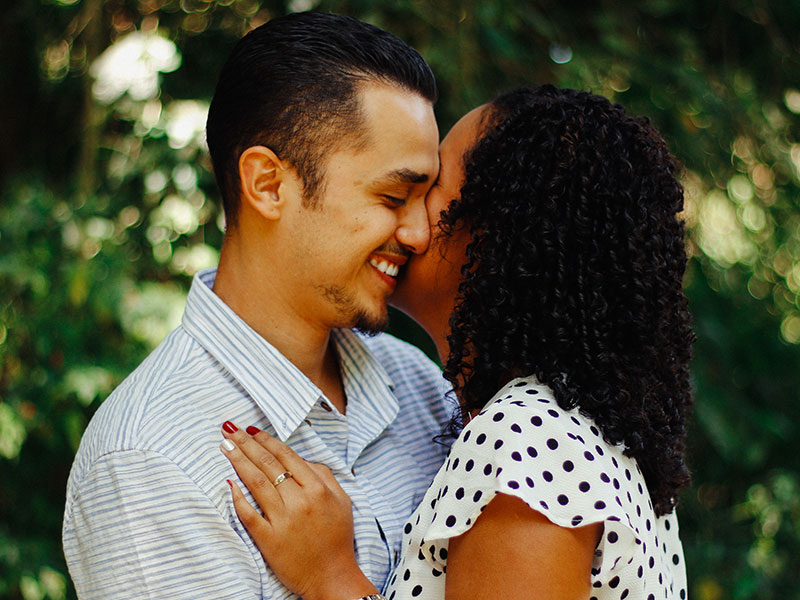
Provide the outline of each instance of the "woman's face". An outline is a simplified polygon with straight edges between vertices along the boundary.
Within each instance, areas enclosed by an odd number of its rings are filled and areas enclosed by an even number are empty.
[[[460,197],[460,192],[464,179],[463,155],[475,145],[480,129],[481,118],[485,109],[485,104],[469,112],[454,125],[440,144],[440,169],[437,181],[427,194],[426,207],[431,228],[431,242],[426,254],[412,256],[407,264],[390,303],[413,318],[432,334],[446,325],[453,308],[461,277],[460,270],[465,261],[465,250],[470,240],[469,231],[464,228],[454,231],[448,236],[440,236],[438,224],[441,212],[447,209],[451,201]]]

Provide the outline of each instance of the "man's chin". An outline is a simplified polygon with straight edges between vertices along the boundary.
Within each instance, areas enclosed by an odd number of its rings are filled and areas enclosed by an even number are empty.
[[[361,311],[355,315],[354,323],[352,327],[358,331],[369,336],[373,336],[386,330],[389,323],[388,310],[384,309],[380,314],[371,314]]]

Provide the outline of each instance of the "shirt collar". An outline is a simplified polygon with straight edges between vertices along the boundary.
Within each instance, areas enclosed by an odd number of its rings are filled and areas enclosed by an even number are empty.
[[[250,327],[211,290],[217,271],[213,268],[196,273],[188,295],[182,324],[187,333],[209,352],[236,380],[270,420],[279,438],[284,442],[300,424],[323,394],[296,366]],[[391,390],[394,386],[389,376],[358,335],[350,330],[335,330],[333,338],[338,353],[344,381],[349,399],[353,381],[380,381],[384,393],[370,394],[361,397],[388,425],[400,409]]]

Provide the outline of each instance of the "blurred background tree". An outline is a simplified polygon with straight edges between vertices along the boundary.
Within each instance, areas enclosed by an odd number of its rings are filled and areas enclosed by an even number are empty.
[[[0,598],[35,600],[74,598],[61,551],[60,530],[66,479],[82,431],[99,404],[179,320],[191,275],[216,261],[222,236],[220,208],[204,143],[204,119],[218,71],[236,40],[251,28],[286,12],[314,9],[353,15],[388,29],[418,48],[436,71],[442,96],[436,108],[442,132],[467,110],[514,85],[549,82],[597,92],[652,118],[684,164],[691,259],[686,281],[698,336],[694,366],[696,416],[690,441],[695,484],[683,497],[680,513],[693,598],[800,598],[800,397],[800,3],[771,0],[641,0],[637,2],[521,0],[15,0],[0,15],[0,447]],[[396,314],[394,331],[425,346],[425,336]]]

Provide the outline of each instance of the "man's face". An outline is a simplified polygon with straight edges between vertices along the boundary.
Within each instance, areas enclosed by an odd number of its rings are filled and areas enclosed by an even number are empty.
[[[466,248],[471,239],[468,227],[463,224],[448,235],[442,236],[438,223],[442,212],[447,210],[451,202],[459,198],[464,180],[464,156],[477,142],[485,109],[485,105],[470,111],[452,127],[440,145],[440,170],[436,184],[428,193],[426,204],[433,239],[424,254],[412,258],[404,272],[396,293],[390,303],[413,318],[429,331],[438,331],[446,324],[453,310],[459,286],[462,279],[461,269],[466,259]]]
[[[324,158],[324,182],[312,209],[295,202],[295,212],[289,215],[292,234],[292,250],[286,263],[295,290],[293,300],[297,312],[325,327],[355,327],[374,332],[385,327],[387,319],[386,300],[395,288],[397,274],[412,253],[422,253],[428,248],[430,232],[424,199],[438,172],[438,132],[431,103],[419,95],[393,86],[365,82],[359,92],[364,144],[335,151]]]

